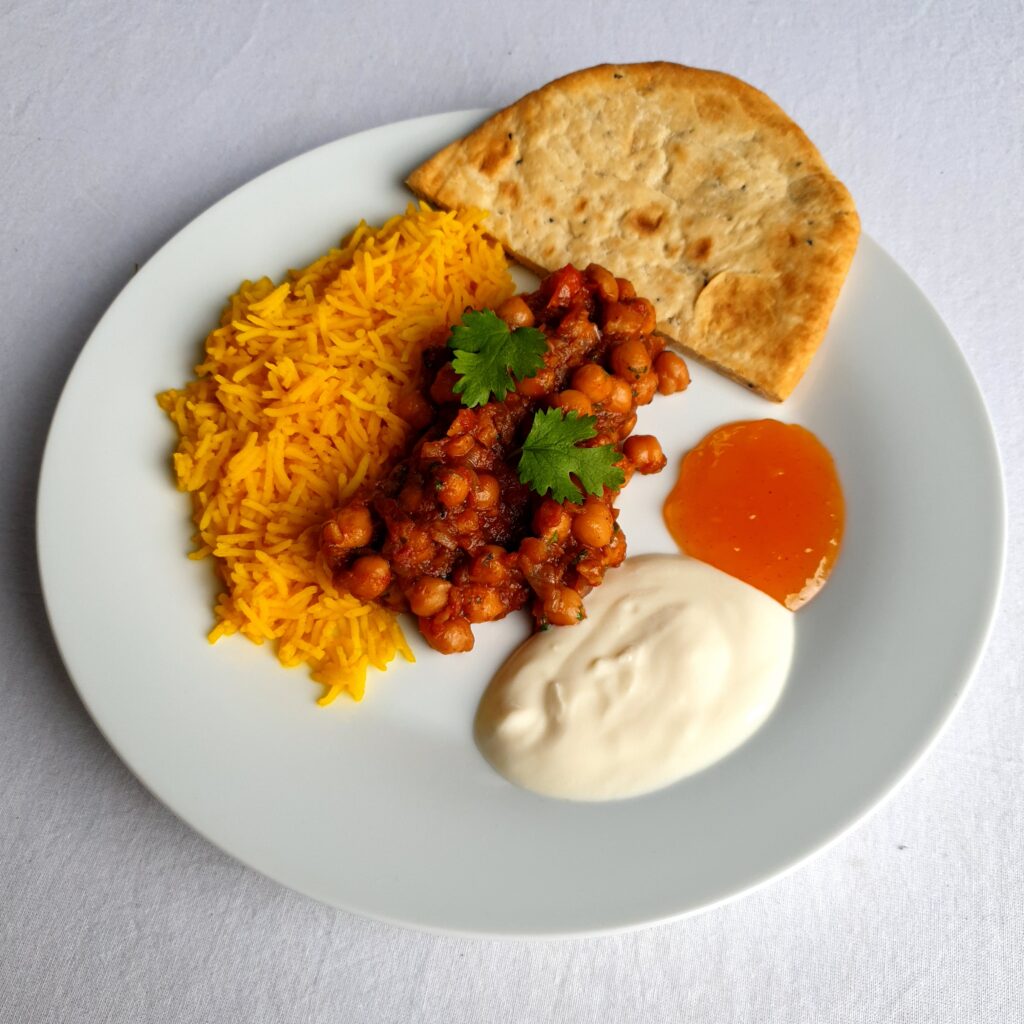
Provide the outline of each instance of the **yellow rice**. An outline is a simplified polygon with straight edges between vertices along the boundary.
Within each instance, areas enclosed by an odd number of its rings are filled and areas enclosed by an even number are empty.
[[[307,665],[324,690],[319,703],[327,704],[344,691],[361,700],[368,666],[383,669],[397,652],[413,660],[394,615],[336,590],[316,561],[319,527],[334,505],[383,472],[409,439],[410,427],[390,410],[398,393],[418,372],[421,344],[432,331],[455,322],[465,308],[495,305],[514,291],[502,249],[484,237],[481,211],[437,212],[420,203],[376,230],[362,223],[343,244],[277,285],[267,278],[243,282],[205,343],[205,357],[188,385],[157,396],[181,435],[173,460],[179,488],[191,494],[196,531],[191,558],[213,557],[226,590],[217,597],[211,642],[237,631],[258,644],[270,639],[283,666]]]

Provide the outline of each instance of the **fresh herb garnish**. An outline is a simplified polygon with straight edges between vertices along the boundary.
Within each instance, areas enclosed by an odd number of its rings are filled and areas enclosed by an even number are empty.
[[[523,446],[518,468],[519,480],[540,495],[548,493],[558,502],[579,503],[583,501],[583,492],[599,496],[605,487],[615,490],[621,489],[625,481],[624,473],[616,464],[622,456],[613,445],[604,445],[588,448],[578,447],[579,442],[596,437],[595,418],[572,412],[565,414],[559,408],[538,411]]]
[[[516,381],[532,376],[543,367],[547,344],[547,337],[540,329],[523,327],[513,330],[491,310],[475,311],[464,312],[460,324],[453,326],[447,345],[455,353],[451,365],[460,378],[452,388],[461,398],[463,405],[470,407],[481,405],[491,400],[491,396],[501,402],[516,385]]]

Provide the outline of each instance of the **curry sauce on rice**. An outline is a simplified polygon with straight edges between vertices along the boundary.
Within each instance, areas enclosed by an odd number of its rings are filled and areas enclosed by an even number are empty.
[[[191,495],[196,529],[194,559],[213,557],[225,589],[217,598],[210,642],[237,631],[256,643],[275,641],[278,660],[287,667],[305,663],[325,691],[319,702],[327,704],[343,691],[360,700],[368,667],[384,668],[398,653],[413,659],[393,613],[337,589],[318,560],[319,528],[333,508],[390,468],[414,434],[409,400],[420,392],[420,352],[427,339],[455,323],[467,308],[494,307],[514,291],[503,249],[484,236],[481,211],[436,212],[421,204],[377,229],[361,224],[342,245],[276,285],[269,278],[243,283],[225,307],[220,326],[209,335],[194,379],[157,397],[180,434],[173,462],[179,488]]]

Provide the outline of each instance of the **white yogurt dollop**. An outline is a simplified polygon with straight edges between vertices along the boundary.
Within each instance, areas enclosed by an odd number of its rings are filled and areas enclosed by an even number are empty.
[[[762,592],[704,563],[681,555],[651,555],[630,558],[586,599],[587,619],[577,626],[554,628],[529,638],[500,669],[482,697],[475,723],[476,742],[486,759],[508,780],[537,793],[580,800],[616,799],[649,792],[698,771],[736,749],[764,722],[779,698],[791,664],[794,640],[793,614]]]

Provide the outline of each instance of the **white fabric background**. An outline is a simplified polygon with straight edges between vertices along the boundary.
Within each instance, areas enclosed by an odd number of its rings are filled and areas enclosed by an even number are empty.
[[[1024,13],[1019,2],[873,2],[832,6],[719,0],[713,4],[566,0],[499,5],[411,0],[357,4],[3,0],[0,4],[0,698],[0,1022],[640,1021],[1003,1022],[1024,1020],[1024,707],[1020,528],[1024,478],[1021,347],[1024,318]],[[1012,541],[1004,594],[993,638],[962,711],[916,775],[863,827],[807,866],[763,891],[697,918],[616,938],[554,942],[476,941],[413,933],[339,913],[290,893],[226,858],[156,803],[120,764],[83,711],[58,658],[43,613],[33,545],[34,492],[45,433],[61,384],[101,313],[139,264],[195,215],[250,177],[317,144],[391,120],[456,108],[501,105],[562,72],[602,61],[660,58],[728,70],[767,90],[804,126],[857,199],[864,225],[922,285],[959,340],[985,392],[1005,461]]]

